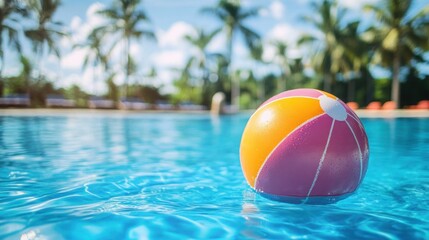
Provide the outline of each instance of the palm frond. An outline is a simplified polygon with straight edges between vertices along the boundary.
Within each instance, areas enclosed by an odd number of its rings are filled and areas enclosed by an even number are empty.
[[[142,32],[141,36],[146,38],[150,40],[156,41],[157,39],[155,33],[152,31],[146,30],[141,31],[141,34]]]
[[[319,40],[317,38],[311,35],[304,35],[302,36],[298,39],[297,44],[300,45],[312,43]]]
[[[222,21],[228,17],[228,14],[222,9],[214,7],[205,7],[207,8],[203,8],[199,11],[203,14],[210,15],[215,17]]]
[[[241,10],[238,15],[238,19],[242,20],[246,19],[250,17],[254,17],[259,15],[260,8],[259,7],[255,7],[255,8],[248,9],[244,11],[245,10]]]
[[[379,6],[367,4],[368,5],[364,5],[363,10],[367,12],[371,12],[374,13],[375,16],[380,22],[388,25],[393,26],[394,23],[393,16],[390,15],[388,11],[385,10],[387,9]]]
[[[241,33],[243,34],[244,38],[245,41],[247,45],[250,49],[252,48],[260,42],[260,38],[259,34],[258,34],[249,28],[246,27],[242,25],[240,25],[239,28]]]

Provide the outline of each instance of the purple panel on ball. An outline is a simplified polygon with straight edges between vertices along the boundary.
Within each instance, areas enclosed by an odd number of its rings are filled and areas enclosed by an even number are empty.
[[[324,149],[332,122],[332,118],[325,113],[303,125],[290,134],[287,138],[282,141],[266,160],[256,180],[255,187],[257,191],[273,195],[288,196],[306,197],[311,185],[318,167],[319,161],[323,153]]]
[[[291,90],[283,92],[274,96],[263,103],[260,107],[265,105],[270,102],[274,101],[278,99],[289,97],[308,97],[317,98],[322,95],[322,93],[314,89],[293,89],[295,90]]]
[[[318,177],[312,190],[310,196],[335,196],[353,192],[357,187],[359,183],[360,168],[361,154],[357,145],[357,143],[350,129],[345,121],[335,121],[334,126],[322,166],[321,167]]]

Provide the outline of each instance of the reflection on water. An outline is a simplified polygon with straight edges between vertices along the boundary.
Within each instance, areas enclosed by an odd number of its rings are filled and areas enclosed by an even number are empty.
[[[311,239],[352,238],[424,239],[429,237],[428,209],[429,171],[427,146],[429,146],[429,119],[363,119],[369,138],[371,155],[367,175],[361,187],[356,194],[336,204],[323,206],[297,205],[275,202],[261,197],[248,187],[241,172],[238,153],[241,134],[249,116],[243,115],[214,118],[204,115],[166,115],[116,116],[0,117],[0,235],[0,239],[130,239],[213,238],[276,239],[307,238]]]

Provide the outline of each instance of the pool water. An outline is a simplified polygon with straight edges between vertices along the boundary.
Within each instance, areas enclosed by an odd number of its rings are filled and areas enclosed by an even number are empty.
[[[164,114],[142,115],[92,115],[34,117],[0,116],[0,239],[209,239],[325,239],[340,238],[363,239],[429,239],[429,119],[362,119],[370,142],[370,157],[367,175],[358,191],[349,198],[331,205],[296,205],[272,201],[255,194],[246,183],[241,170],[238,154],[241,134],[250,115],[241,115],[213,118],[207,115]]]

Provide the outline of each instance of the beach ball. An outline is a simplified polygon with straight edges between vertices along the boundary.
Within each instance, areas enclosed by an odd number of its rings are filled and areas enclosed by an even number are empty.
[[[331,94],[317,89],[295,89],[278,94],[265,102],[255,111],[248,121],[243,133],[240,146],[240,161],[245,178],[250,186],[264,197],[294,203],[323,204],[336,202],[350,195],[358,188],[364,177],[368,166],[369,150],[367,136],[359,118],[346,104]]]

